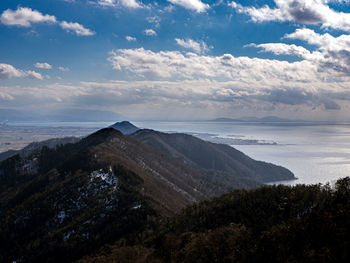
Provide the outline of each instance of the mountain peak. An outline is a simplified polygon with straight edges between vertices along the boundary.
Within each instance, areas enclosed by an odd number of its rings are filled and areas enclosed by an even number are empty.
[[[131,123],[127,121],[120,121],[122,122],[117,122],[109,127],[119,131],[123,133],[124,134],[131,134],[139,130],[140,129]]]

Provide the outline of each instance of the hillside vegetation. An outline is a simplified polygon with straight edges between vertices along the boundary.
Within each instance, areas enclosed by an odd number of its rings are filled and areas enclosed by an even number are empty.
[[[112,128],[106,128],[92,134],[74,143],[61,144],[62,140],[54,141],[50,144],[40,143],[24,150],[0,163],[0,262],[73,262],[79,260],[112,262],[119,259],[123,262],[146,260],[145,262],[181,262],[184,258],[178,259],[178,250],[186,254],[186,244],[182,240],[182,235],[192,234],[184,239],[189,241],[197,235],[199,240],[205,240],[206,231],[229,227],[248,238],[240,229],[248,229],[256,226],[265,227],[264,222],[260,226],[254,221],[249,222],[252,211],[262,219],[276,210],[270,210],[270,205],[284,205],[287,190],[279,192],[273,188],[260,188],[251,192],[243,190],[237,191],[212,201],[204,201],[241,186],[252,188],[261,184],[263,175],[278,174],[292,176],[288,170],[274,165],[255,161],[241,153],[217,144],[208,143],[191,136],[178,134],[171,135],[145,130],[138,131],[129,137]],[[280,216],[289,220],[290,214],[275,214],[269,226],[280,225]],[[325,190],[319,189],[310,198],[316,202]],[[267,191],[266,196],[249,197],[255,191]],[[217,163],[213,168],[207,163],[211,158]],[[168,151],[162,149],[151,141],[160,142]],[[250,201],[246,203],[240,196],[246,196]],[[269,191],[276,191],[269,200]],[[296,196],[302,198],[307,191]]]
[[[295,179],[294,174],[285,168],[269,163],[254,160],[234,148],[224,144],[218,144],[205,141],[190,135],[179,133],[164,133],[152,130],[143,129],[138,131],[131,135],[134,138],[172,157],[180,162],[209,176],[217,181],[221,182],[234,188],[240,188],[249,187],[268,182],[284,180],[290,180]]]
[[[160,225],[143,238],[142,242],[136,242],[134,246],[113,246],[105,247],[99,254],[81,259],[79,263],[102,262],[194,262],[308,262],[350,262],[350,178],[345,178],[337,181],[334,187],[316,185],[278,186],[266,186],[253,190],[237,190],[214,199],[194,204],[188,207],[175,216],[168,218],[163,218]]]

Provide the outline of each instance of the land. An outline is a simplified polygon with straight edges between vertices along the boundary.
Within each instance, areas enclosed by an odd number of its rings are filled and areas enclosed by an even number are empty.
[[[333,186],[310,185],[284,186],[262,186],[264,182],[295,177],[287,169],[271,164],[256,161],[227,145],[208,142],[187,134],[167,133],[138,128],[133,134],[125,134],[114,128],[105,128],[79,139],[75,137],[60,138],[30,145],[0,163],[0,248],[0,262],[7,262],[159,262],[287,262],[347,262],[350,257],[348,250],[350,231],[350,178],[341,179]],[[114,126],[127,133],[130,127],[129,123],[119,124]]]

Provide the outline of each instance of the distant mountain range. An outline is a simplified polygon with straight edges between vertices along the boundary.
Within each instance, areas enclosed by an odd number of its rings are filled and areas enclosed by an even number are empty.
[[[0,244],[0,262],[72,262],[106,245],[121,240],[126,243],[140,235],[161,216],[173,215],[189,204],[220,195],[234,189],[243,188],[255,188],[266,182],[294,179],[294,175],[287,169],[272,164],[256,161],[229,146],[207,142],[186,134],[170,134],[144,129],[140,129],[128,122],[121,122],[96,132],[82,139],[69,138],[35,144],[0,162],[0,222]],[[126,135],[115,128],[121,129]]]

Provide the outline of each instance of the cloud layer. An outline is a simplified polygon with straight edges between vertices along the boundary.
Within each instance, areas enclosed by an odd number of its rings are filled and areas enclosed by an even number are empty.
[[[264,109],[274,110],[278,107],[294,107],[329,110],[339,110],[343,108],[347,108],[346,103],[350,98],[350,74],[350,56],[348,52],[350,45],[349,35],[343,35],[335,38],[328,34],[320,35],[309,29],[298,29],[293,33],[285,35],[285,39],[300,39],[317,46],[316,51],[311,51],[301,46],[279,43],[252,44],[248,46],[259,48],[266,52],[271,52],[277,55],[291,55],[300,57],[301,61],[290,62],[282,60],[242,57],[235,57],[230,54],[226,54],[219,56],[209,56],[192,53],[184,53],[177,51],[166,51],[154,52],[143,48],[133,49],[119,49],[111,52],[109,60],[115,70],[129,72],[135,74],[140,78],[154,81],[167,82],[169,86],[177,86],[174,91],[177,95],[180,88],[183,104],[187,97],[202,105],[221,102],[228,107],[234,103],[244,104],[246,108],[264,105]],[[194,87],[187,86],[189,91],[184,93],[183,83],[191,83]],[[162,98],[164,91],[155,91],[154,87],[147,92],[159,93]],[[205,89],[203,83],[211,83]]]
[[[137,49],[120,49],[112,51],[109,60],[112,64],[114,69],[130,71],[142,77],[174,78],[192,79],[201,78],[209,78],[223,80],[248,79],[264,80],[269,79],[273,79],[278,82],[281,81],[297,81],[301,82],[312,81],[315,74],[317,75],[317,67],[308,61],[292,62],[244,57],[235,57],[229,54],[225,54],[221,56],[206,56],[193,53],[183,53],[176,51],[165,51],[155,52],[141,48]]]

